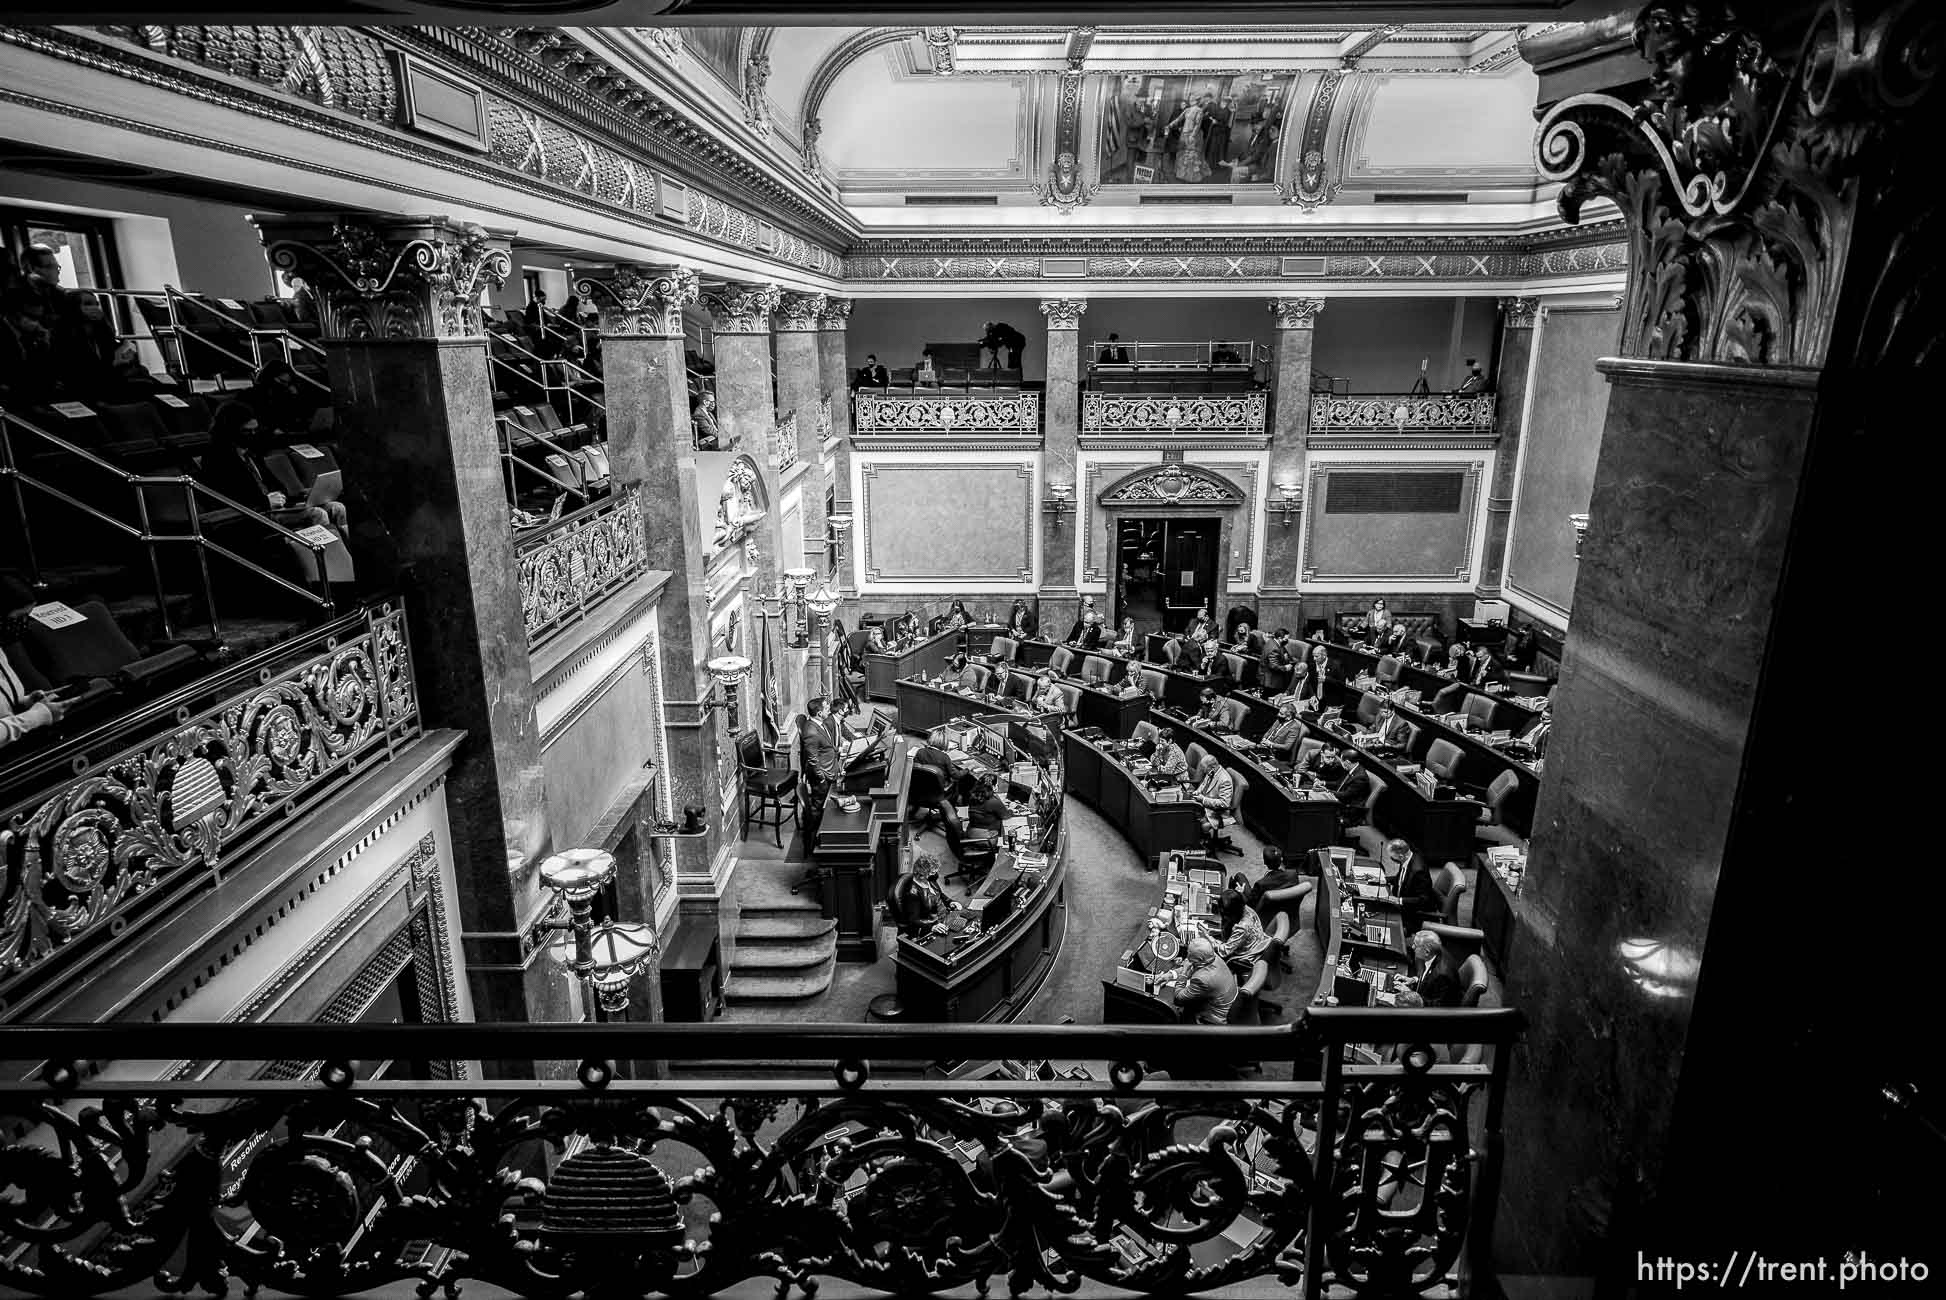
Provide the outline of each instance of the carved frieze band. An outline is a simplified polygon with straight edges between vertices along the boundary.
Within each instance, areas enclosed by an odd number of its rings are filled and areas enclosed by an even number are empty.
[[[625,264],[606,272],[585,272],[576,278],[573,292],[599,309],[603,335],[669,338],[683,338],[683,308],[698,301],[700,289],[696,273],[684,267]]]
[[[1086,312],[1088,304],[1085,298],[1054,298],[1040,300],[1039,308],[1047,319],[1047,328],[1051,331],[1075,331],[1079,329],[1081,316]]]
[[[786,291],[781,293],[775,312],[774,328],[779,332],[815,332],[823,327],[823,316],[829,301],[827,294]]]
[[[1276,320],[1276,327],[1280,330],[1309,330],[1314,328],[1317,316],[1324,309],[1326,300],[1320,297],[1293,297],[1289,298],[1273,298],[1267,305]]]
[[[777,309],[782,298],[782,290],[776,285],[731,284],[702,293],[702,305],[711,314],[713,331],[718,334],[767,334],[770,329],[770,318]]]
[[[509,236],[435,217],[342,216],[331,214],[301,214],[290,216],[253,215],[271,268],[310,291],[318,299],[320,334],[327,339],[443,339],[476,337],[482,334],[481,292],[502,285],[510,271]]]
[[[1665,360],[1815,367],[1826,364],[1847,269],[1870,281],[1868,321],[1855,321],[1841,348],[1871,348],[1875,364],[1886,365],[1890,353],[1918,357],[1933,348],[1929,314],[1907,310],[1915,296],[1936,289],[1936,242],[1906,235],[1935,219],[1938,199],[1932,180],[1893,160],[1909,130],[1934,112],[1942,27],[1938,4],[1911,0],[1864,6],[1828,0],[1811,20],[1789,66],[1779,61],[1754,31],[1737,25],[1727,5],[1653,0],[1636,16],[1632,40],[1651,68],[1648,96],[1634,104],[1600,92],[1571,95],[1549,109],[1536,136],[1535,159],[1544,179],[1563,183],[1558,203],[1564,220],[1574,224],[1587,200],[1605,197],[1620,207],[1630,233],[1630,263],[1619,345],[1623,355]]]

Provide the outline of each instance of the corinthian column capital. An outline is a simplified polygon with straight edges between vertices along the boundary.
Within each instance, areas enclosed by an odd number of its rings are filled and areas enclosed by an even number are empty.
[[[603,336],[683,337],[683,307],[699,300],[699,281],[694,271],[678,266],[623,264],[604,270],[589,270],[577,276],[573,291],[599,309]]]
[[[358,214],[301,213],[278,216],[253,216],[271,268],[310,291],[318,301],[320,334],[327,339],[440,339],[477,337],[484,333],[479,302],[482,290],[498,287],[510,274],[509,234],[451,220],[443,216],[399,217]]]

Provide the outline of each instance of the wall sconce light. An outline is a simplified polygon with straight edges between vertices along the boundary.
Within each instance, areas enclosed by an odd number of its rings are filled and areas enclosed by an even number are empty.
[[[1046,499],[1043,506],[1044,512],[1053,517],[1057,524],[1062,517],[1074,510],[1073,486],[1068,484],[1049,484],[1046,488]]]
[[[1574,531],[1574,557],[1577,561],[1581,555],[1581,551],[1589,526],[1590,516],[1586,513],[1571,513],[1567,518]]]
[[[1286,482],[1277,485],[1282,524],[1286,527],[1290,526],[1301,509],[1302,497],[1302,489],[1299,484]]]
[[[748,658],[738,655],[723,655],[708,661],[706,667],[716,687],[720,688],[720,696],[702,702],[702,708],[705,713],[721,708],[727,711],[728,729],[734,734],[738,727],[738,687],[748,678],[752,663]]]
[[[843,561],[845,554],[845,544],[853,523],[853,515],[847,510],[832,511],[827,517],[827,531],[826,542],[831,551],[831,557],[834,568]]]
[[[595,1021],[628,1020],[629,982],[649,967],[660,949],[653,927],[640,922],[593,921],[593,902],[615,878],[617,864],[612,854],[599,849],[579,848],[545,858],[540,869],[541,883],[568,907],[568,921],[551,926],[557,937],[549,947],[549,957],[581,985],[586,1011]]]

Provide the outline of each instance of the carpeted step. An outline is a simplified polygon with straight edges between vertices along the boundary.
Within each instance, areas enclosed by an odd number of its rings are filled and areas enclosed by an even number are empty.
[[[725,983],[724,996],[727,1003],[792,1001],[817,997],[829,988],[836,969],[835,943],[832,952],[812,966],[778,971],[754,971],[743,968],[740,960]]]
[[[834,918],[825,918],[814,909],[808,910],[745,909],[735,931],[738,945],[775,941],[800,942],[836,935],[837,923]]]
[[[762,940],[753,943],[740,931],[731,970],[732,976],[745,973],[758,974],[779,974],[798,971],[809,971],[820,966],[836,952],[835,936],[796,941]]]

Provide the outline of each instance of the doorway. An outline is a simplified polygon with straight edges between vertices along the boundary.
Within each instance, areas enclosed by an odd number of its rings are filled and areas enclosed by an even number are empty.
[[[1194,613],[1215,600],[1221,521],[1216,518],[1116,518],[1116,580],[1112,617],[1117,624],[1123,617],[1133,618],[1139,631],[1161,630],[1169,633],[1185,629]]]

